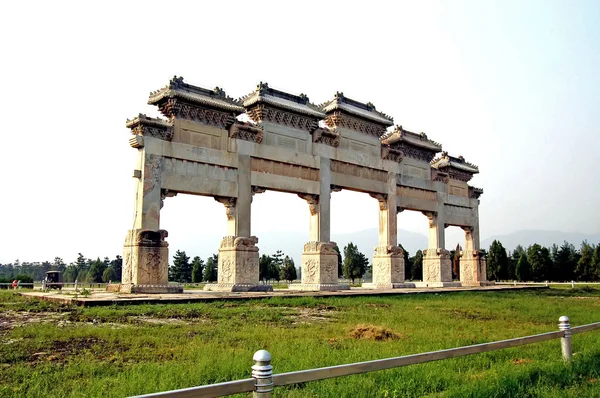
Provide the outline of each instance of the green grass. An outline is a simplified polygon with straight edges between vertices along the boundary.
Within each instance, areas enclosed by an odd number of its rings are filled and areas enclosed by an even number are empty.
[[[537,291],[473,292],[442,294],[326,298],[302,297],[171,305],[136,305],[82,308],[31,301],[9,291],[0,291],[0,396],[29,397],[59,396],[63,397],[117,397],[176,389],[249,377],[253,353],[262,348],[271,352],[276,373],[405,355],[504,339],[557,330],[558,316],[569,315],[573,326],[600,321],[600,289],[583,287],[574,289],[545,289]],[[600,332],[590,332],[573,336],[574,360],[569,366],[562,363],[559,340],[471,356],[275,389],[278,397],[417,397],[577,397],[600,396]],[[361,339],[352,331],[357,325],[371,325],[388,330],[393,338],[386,340]]]

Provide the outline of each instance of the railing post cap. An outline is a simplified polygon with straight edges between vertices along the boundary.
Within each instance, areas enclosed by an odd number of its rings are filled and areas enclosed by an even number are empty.
[[[259,350],[254,354],[253,359],[256,362],[270,362],[271,360],[271,355],[268,351],[264,350]]]
[[[559,318],[559,322],[564,323],[564,322],[568,323],[569,321],[569,317],[567,316],[562,316]]]

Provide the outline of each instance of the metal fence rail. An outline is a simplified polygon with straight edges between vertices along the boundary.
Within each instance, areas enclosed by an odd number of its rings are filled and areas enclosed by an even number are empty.
[[[253,392],[254,398],[270,398],[274,387],[314,381],[400,367],[470,355],[526,345],[560,338],[562,355],[565,361],[570,361],[572,357],[571,335],[600,329],[600,322],[571,328],[568,317],[562,315],[559,319],[559,330],[551,332],[493,342],[397,357],[300,371],[272,375],[271,356],[266,350],[261,350],[255,353],[253,359],[255,363],[252,367],[252,378],[234,381],[138,396],[137,398],[146,397],[209,398],[248,392]]]

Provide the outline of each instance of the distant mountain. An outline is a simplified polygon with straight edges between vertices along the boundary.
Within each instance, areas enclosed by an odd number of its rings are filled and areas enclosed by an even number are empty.
[[[535,243],[548,247],[554,244],[560,245],[565,241],[573,244],[578,249],[583,240],[586,240],[590,243],[596,244],[600,243],[600,234],[587,234],[572,232],[551,231],[539,230],[521,230],[509,234],[493,236],[485,239],[481,241],[481,247],[487,250],[495,239],[501,242],[506,249],[512,251],[519,244],[526,248]]]

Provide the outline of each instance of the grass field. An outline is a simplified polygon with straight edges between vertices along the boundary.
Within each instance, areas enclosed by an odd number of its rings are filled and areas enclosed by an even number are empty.
[[[29,397],[117,397],[168,390],[249,377],[253,353],[260,348],[271,351],[275,373],[390,357],[486,342],[556,330],[559,315],[569,315],[573,326],[600,321],[600,289],[585,287],[573,289],[547,289],[536,291],[475,292],[377,297],[314,298],[306,297],[168,305],[149,305],[78,308],[27,300],[9,291],[0,291],[0,396]],[[276,396],[295,397],[398,397],[403,396],[458,397],[579,397],[600,396],[600,332],[590,332],[573,336],[574,360],[570,366],[562,363],[559,340],[472,356],[276,389]]]

